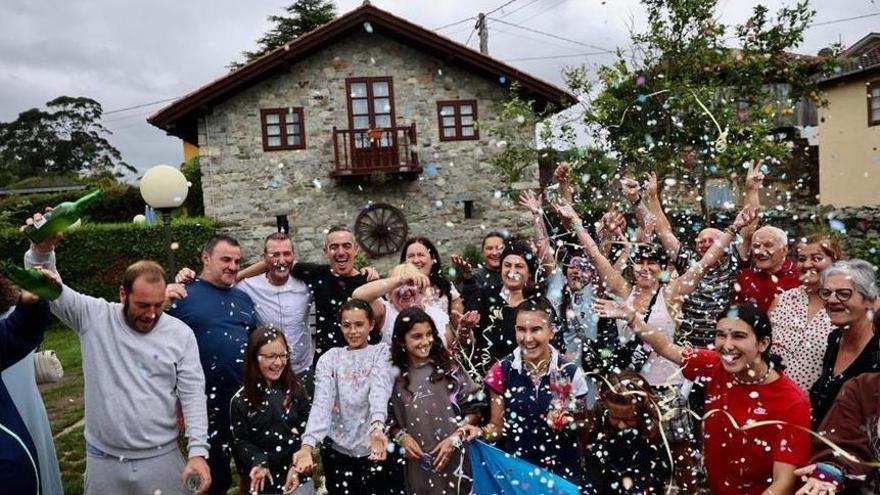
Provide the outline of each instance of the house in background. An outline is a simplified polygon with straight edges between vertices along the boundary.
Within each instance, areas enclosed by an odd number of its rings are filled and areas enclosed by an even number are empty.
[[[444,256],[478,243],[489,229],[506,228],[528,230],[530,223],[496,192],[503,187],[491,170],[490,159],[503,145],[476,123],[493,119],[515,81],[524,97],[534,101],[538,111],[549,105],[561,109],[576,99],[565,91],[492,58],[366,3],[362,6],[178,100],[150,117],[149,122],[184,140],[186,152],[200,157],[206,214],[224,222],[245,245],[245,252],[253,256],[262,250],[262,239],[276,228],[276,216],[287,215],[298,252],[303,259],[319,258],[324,230],[337,223],[353,227],[359,244],[371,257],[396,256],[406,236],[426,236],[440,245]],[[538,186],[538,164],[530,169],[525,187]]]
[[[819,120],[820,203],[838,207],[880,205],[880,33],[871,33],[856,43],[842,55],[850,60],[840,71],[822,81],[820,86],[828,103],[827,107],[820,109]]]

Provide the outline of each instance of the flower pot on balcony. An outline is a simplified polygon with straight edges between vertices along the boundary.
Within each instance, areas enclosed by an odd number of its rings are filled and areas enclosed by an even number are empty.
[[[369,129],[367,132],[371,140],[377,140],[381,138],[383,132],[381,129],[377,129],[373,128],[375,129]]]

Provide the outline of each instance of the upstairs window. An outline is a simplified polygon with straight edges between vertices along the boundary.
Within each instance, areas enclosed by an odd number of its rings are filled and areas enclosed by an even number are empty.
[[[868,125],[871,126],[880,125],[880,80],[868,83]]]
[[[437,103],[439,128],[441,141],[469,140],[474,140],[479,139],[479,134],[476,127],[477,113],[477,104],[476,100],[453,100],[451,101],[441,101]]]
[[[305,148],[305,140],[303,111],[302,107],[290,107],[288,108],[261,109],[261,119],[264,151],[292,150]]]

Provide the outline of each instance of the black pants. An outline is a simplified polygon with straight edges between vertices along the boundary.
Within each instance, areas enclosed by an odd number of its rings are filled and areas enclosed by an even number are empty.
[[[394,477],[387,462],[374,462],[365,457],[351,457],[334,450],[329,443],[325,443],[321,449],[322,462],[328,495],[386,495],[400,492],[402,485],[402,479],[395,483]]]

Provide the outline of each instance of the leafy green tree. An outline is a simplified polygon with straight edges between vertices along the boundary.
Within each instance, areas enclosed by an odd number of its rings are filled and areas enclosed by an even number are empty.
[[[245,62],[231,62],[228,67],[232,69],[237,69],[248,63],[320,26],[329,22],[337,17],[336,8],[332,1],[326,0],[298,0],[284,9],[288,15],[284,16],[273,15],[268,17],[269,22],[275,23],[273,27],[257,41],[259,47],[254,51],[248,51],[242,52],[245,58]]]
[[[828,57],[800,57],[790,52],[802,42],[804,31],[815,14],[806,0],[781,9],[772,18],[765,6],[757,5],[745,23],[731,27],[719,22],[716,10],[718,0],[641,0],[647,16],[647,30],[631,35],[631,48],[618,50],[615,63],[599,68],[597,92],[588,81],[583,66],[566,72],[568,87],[588,101],[583,120],[607,150],[617,156],[625,172],[632,174],[652,170],[663,176],[693,181],[701,190],[703,216],[708,217],[705,189],[706,179],[713,177],[729,177],[742,172],[745,162],[763,162],[767,168],[779,165],[790,158],[790,146],[774,137],[774,131],[785,124],[800,99],[823,103],[816,76],[832,70],[837,61],[834,54]]]
[[[607,149],[618,157],[626,172],[632,174],[652,170],[663,176],[693,181],[701,190],[703,217],[708,217],[705,189],[707,178],[732,176],[742,172],[745,162],[761,162],[769,168],[789,160],[791,151],[788,143],[774,137],[774,130],[787,125],[799,100],[824,104],[816,76],[833,70],[837,63],[836,51],[825,57],[798,56],[791,53],[803,40],[803,33],[815,14],[806,1],[780,9],[773,18],[766,7],[757,5],[745,23],[731,27],[719,22],[716,9],[719,0],[641,0],[648,20],[646,31],[632,34],[632,47],[618,51],[616,62],[600,68],[598,86],[584,112],[584,122]],[[568,85],[576,94],[589,95],[594,88],[587,80],[585,68],[581,67],[566,71]]]
[[[112,133],[101,124],[103,111],[100,103],[87,97],[60,96],[47,103],[47,110],[31,109],[21,113],[15,121],[0,124],[0,174],[10,178],[14,177],[19,179],[44,174],[61,174],[84,175],[105,171],[110,171],[121,175],[123,170],[136,171],[123,161],[120,153],[105,137]]]

